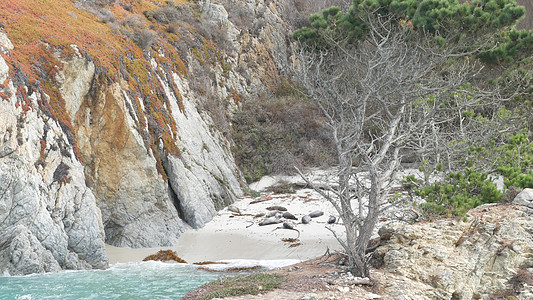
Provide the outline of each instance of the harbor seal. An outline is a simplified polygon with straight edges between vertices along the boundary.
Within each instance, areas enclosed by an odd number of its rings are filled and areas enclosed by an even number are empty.
[[[313,218],[322,216],[324,213],[324,212],[317,210],[318,211],[314,211],[309,214],[310,217]]]
[[[289,212],[284,212],[282,216],[283,216],[283,218],[295,220],[297,220],[296,216],[295,216]]]
[[[297,232],[298,232],[298,234],[297,239],[298,239],[300,235],[300,231],[295,228],[294,227],[293,225],[287,222],[284,222],[283,225],[283,227],[278,227],[273,230],[282,229],[284,229],[293,230]]]
[[[280,211],[274,210],[275,211],[271,211],[266,214],[265,217],[275,217],[280,218],[282,217],[282,213]]]
[[[229,205],[228,207],[228,211],[235,212],[233,213],[241,214],[241,212],[239,208],[233,205]]]
[[[257,225],[262,226],[275,224],[278,224],[282,222],[281,220],[275,217],[271,217],[264,220]]]
[[[303,224],[307,224],[311,221],[311,217],[310,215],[306,215],[302,217],[301,221]]]
[[[336,217],[334,216],[330,216],[327,221],[328,224],[332,224],[336,222]]]
[[[274,205],[276,206],[271,206],[266,208],[267,210],[274,211],[274,210],[279,211],[287,211],[287,208],[286,208],[282,206]]]

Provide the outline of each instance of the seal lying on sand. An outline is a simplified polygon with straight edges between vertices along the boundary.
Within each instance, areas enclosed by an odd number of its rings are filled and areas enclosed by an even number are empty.
[[[301,220],[303,224],[307,224],[311,221],[311,217],[310,215],[307,215],[303,216]]]
[[[330,216],[328,219],[327,223],[330,224],[332,224],[336,222],[336,217],[334,216]]]
[[[287,211],[287,208],[286,208],[282,206],[274,205],[276,206],[271,206],[266,208],[267,210],[271,210],[272,212],[272,210],[283,211]]]
[[[267,213],[266,213],[265,217],[274,217],[281,218],[282,214],[280,211],[274,210],[275,211],[270,211]]]
[[[284,212],[282,216],[287,219],[297,220],[296,216],[295,216],[289,212]]]
[[[275,224],[278,224],[282,222],[279,218],[273,217],[271,217],[264,220],[257,225],[262,226]]]
[[[273,230],[282,229],[284,229],[293,230],[297,232],[298,232],[298,234],[297,239],[298,239],[300,235],[300,231],[295,228],[294,227],[293,225],[287,222],[284,222],[283,225],[283,227],[278,227]]]
[[[313,218],[322,216],[325,213],[321,211],[316,210],[318,211],[314,211],[309,214],[310,217]]]
[[[239,208],[233,205],[229,205],[228,207],[228,211],[235,212],[233,213],[241,214],[241,212]]]

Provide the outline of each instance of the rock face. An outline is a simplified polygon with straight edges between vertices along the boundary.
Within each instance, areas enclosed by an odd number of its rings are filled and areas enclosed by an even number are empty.
[[[48,271],[55,271],[65,268],[71,269],[102,268],[107,267],[107,258],[104,251],[104,233],[99,209],[92,191],[86,187],[83,167],[75,158],[73,148],[69,145],[68,138],[58,124],[50,118],[45,118],[38,112],[31,109],[26,111],[16,102],[14,82],[10,81],[2,90],[4,95],[13,95],[8,99],[0,99],[0,264],[2,271],[7,271],[11,274],[25,274]],[[8,68],[1,68],[0,78],[8,78]],[[32,102],[39,101],[38,94],[34,93],[29,96]],[[5,65],[4,59],[0,56],[0,65]]]
[[[168,186],[156,169],[156,161],[151,151],[146,149],[142,138],[135,128],[135,124],[127,108],[127,95],[117,83],[108,87],[100,88],[94,97],[84,97],[87,93],[80,93],[83,100],[65,98],[66,102],[81,103],[74,116],[75,132],[86,171],[89,185],[96,195],[101,212],[106,233],[106,242],[115,246],[146,247],[174,244],[187,226],[179,217],[171,198]],[[70,81],[84,81],[75,78]]]
[[[202,227],[222,208],[232,203],[241,194],[242,179],[231,153],[231,142],[204,108],[211,95],[224,104],[219,110],[228,115],[240,104],[241,97],[257,95],[275,87],[288,64],[289,43],[286,34],[290,31],[281,16],[289,11],[283,1],[202,1],[198,4],[201,23],[223,30],[226,46],[201,46],[205,39],[190,32],[182,36],[193,36],[187,46],[172,44],[177,49],[188,49],[186,65],[179,57],[158,44],[150,49],[136,49],[113,63],[89,55],[86,46],[64,43],[57,47],[37,38],[34,49],[50,53],[19,68],[21,53],[11,55],[23,46],[9,40],[12,23],[0,32],[0,179],[0,266],[15,275],[64,269],[101,268],[108,266],[103,243],[127,247],[149,247],[173,245],[185,229]],[[199,70],[206,73],[210,81],[201,91],[193,86]],[[244,15],[257,21],[248,29],[234,17]],[[200,62],[198,57],[211,57],[209,51],[215,51],[214,61]],[[77,1],[72,11],[84,7],[84,1]],[[100,4],[119,5],[111,0]],[[192,56],[189,46],[198,51]]]
[[[384,292],[394,299],[487,299],[498,296],[513,296],[519,299],[533,299],[533,287],[529,281],[533,279],[533,218],[526,213],[512,206],[501,206],[480,207],[471,211],[468,223],[451,220],[438,220],[433,222],[410,225],[395,223],[387,225],[387,230],[380,231],[389,233],[390,241],[382,240],[382,244],[376,251],[374,255],[382,264],[383,271],[389,272],[394,275],[388,277]]]

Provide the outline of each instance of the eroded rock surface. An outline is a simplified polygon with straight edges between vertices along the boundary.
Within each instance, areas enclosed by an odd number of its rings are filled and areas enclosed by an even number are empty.
[[[74,150],[62,128],[53,120],[32,109],[24,111],[22,106],[16,104],[16,96],[9,99],[0,99],[0,271],[7,271],[11,274],[23,274],[70,269],[103,268],[107,266],[107,259],[104,249],[104,233],[99,210],[92,192],[85,184],[85,178],[82,166],[76,158]],[[8,85],[1,89],[4,95],[15,95],[14,81],[9,81]],[[38,102],[39,96],[32,92],[29,96],[31,102]],[[7,78],[7,69],[0,73],[0,78]],[[0,56],[0,65],[4,60]]]
[[[172,245],[186,228],[186,224],[181,220],[171,198],[168,186],[156,168],[156,161],[150,149],[146,149],[145,143],[136,129],[136,125],[128,111],[127,104],[128,99],[126,94],[117,83],[107,87],[100,88],[93,98],[86,97],[75,116],[75,130],[83,162],[85,166],[89,185],[96,195],[101,210],[106,233],[106,242],[115,246],[146,247]]]
[[[517,195],[513,201],[513,204],[519,205],[523,207],[525,211],[529,213],[529,214],[533,214],[533,189],[529,188],[525,188],[524,190]]]
[[[533,272],[533,220],[530,215],[510,205],[504,206],[496,206],[480,207],[471,211],[467,222],[446,219],[408,225],[397,223],[390,224],[385,232],[394,232],[389,241],[383,241],[374,255],[383,264],[382,271],[388,273],[384,291],[394,299],[484,299],[504,295],[513,296],[519,299],[533,299],[533,286],[526,283],[517,283],[516,274]]]

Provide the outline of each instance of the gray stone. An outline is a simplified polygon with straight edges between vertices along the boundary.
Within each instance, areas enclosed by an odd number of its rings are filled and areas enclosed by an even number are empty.
[[[516,196],[512,202],[513,204],[525,206],[529,208],[533,208],[533,189],[529,188],[526,188]]]
[[[45,122],[35,110],[30,110],[24,113],[8,101],[0,101],[0,149],[7,149],[7,155],[0,156],[0,272],[4,270],[14,275],[56,271],[66,269],[105,268],[109,264],[105,253],[104,234],[100,213],[93,194],[86,186],[83,167],[76,159],[67,137],[58,123],[50,119]],[[10,83],[6,88],[8,94],[15,94],[14,86]],[[39,96],[33,93],[30,100],[36,102]],[[60,173],[55,172],[62,166]]]
[[[12,43],[8,37],[6,33],[2,32],[0,32],[0,47],[9,50],[13,50],[14,48],[13,44]]]
[[[15,152],[15,150],[9,147],[4,147],[6,148],[1,148],[0,151],[0,158],[6,157],[6,156],[10,155]]]
[[[9,68],[4,59],[0,55],[0,83],[4,83],[4,82],[7,78],[9,74]],[[1,32],[0,34],[1,36]]]
[[[5,242],[0,244],[2,266],[12,275],[37,273],[58,271],[62,269],[50,251],[43,247],[36,237],[31,233],[29,229],[22,225],[18,225],[6,228],[2,235],[0,236],[0,240]]]
[[[313,293],[310,293],[306,294],[299,299],[301,300],[315,300],[319,299],[317,294]]]

